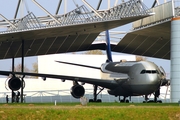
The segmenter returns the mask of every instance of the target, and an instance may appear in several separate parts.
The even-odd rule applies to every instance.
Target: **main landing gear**
[[[101,99],[97,99],[97,94],[98,96],[100,92],[101,93],[104,88],[98,88],[101,90],[97,93],[98,86],[97,85],[93,85],[94,88],[93,95],[94,98],[93,99],[89,99],[89,102],[102,102],[102,100]]]
[[[120,95],[119,98],[120,103],[129,103],[129,100],[125,98],[127,97],[125,96],[123,96],[123,99],[120,99]]]

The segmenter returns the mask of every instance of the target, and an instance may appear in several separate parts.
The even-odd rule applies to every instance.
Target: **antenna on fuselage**
[[[107,58],[106,62],[112,62],[112,58],[111,49],[110,41],[109,32],[107,29],[105,33],[106,35],[106,50]]]

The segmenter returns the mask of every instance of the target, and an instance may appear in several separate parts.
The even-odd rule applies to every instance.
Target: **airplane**
[[[85,90],[83,86],[84,83],[92,84],[94,88],[93,93],[93,99],[89,99],[89,102],[102,102],[101,99],[97,99],[97,95],[100,94],[105,87],[110,95],[119,96],[119,101],[122,102],[129,102],[129,100],[130,99],[131,101],[131,96],[145,96],[145,102],[148,102],[148,96],[152,94],[154,94],[154,98],[153,102],[158,102],[157,98],[159,97],[160,93],[160,87],[165,85],[169,85],[169,81],[170,80],[166,79],[165,72],[162,67],[158,67],[155,63],[148,61],[131,61],[121,60],[117,62],[113,62],[112,57],[110,41],[109,35],[109,31],[107,29],[106,32],[106,49],[107,59],[105,63],[104,63],[99,67],[74,63],[60,61],[56,61],[56,62],[65,64],[74,65],[91,68],[95,69],[99,69],[101,72],[101,79],[91,78],[72,76],[61,75],[49,74],[33,73],[4,71],[0,71],[0,75],[4,75],[9,76],[11,73],[10,81],[9,79],[8,85],[10,89],[15,91],[21,88],[21,80],[15,76],[16,74],[26,76],[24,75],[31,76],[38,76],[44,78],[44,80],[47,78],[51,78],[60,79],[64,82],[66,80],[68,80],[73,81],[73,85],[71,88],[71,95],[75,98],[80,98],[84,96],[85,92]],[[121,96],[123,96],[123,99],[120,99]],[[98,87],[99,89],[100,87],[99,92],[98,91]],[[126,99],[128,97],[130,98],[128,99]],[[158,101],[161,102],[163,101]]]

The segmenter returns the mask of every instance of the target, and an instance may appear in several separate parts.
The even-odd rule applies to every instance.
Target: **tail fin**
[[[112,62],[112,59],[111,48],[109,35],[109,31],[107,29],[106,31],[106,47],[107,61],[105,62]]]

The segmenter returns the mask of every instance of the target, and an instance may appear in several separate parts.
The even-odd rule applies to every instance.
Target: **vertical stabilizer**
[[[107,29],[106,31],[106,47],[107,61],[105,62],[112,62],[112,59],[111,48],[109,35],[109,31]]]

